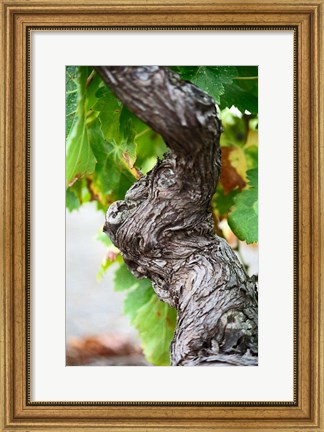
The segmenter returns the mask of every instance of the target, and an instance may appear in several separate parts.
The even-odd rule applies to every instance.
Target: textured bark
[[[184,366],[225,364],[234,365],[257,365],[257,288],[255,278],[247,276],[235,254],[225,240],[215,235],[210,209],[211,199],[220,175],[220,150],[219,141],[222,128],[213,99],[195,86],[179,79],[178,75],[165,68],[153,66],[149,67],[96,67],[97,71],[123,104],[163,137],[170,151],[146,176],[141,177],[127,193],[124,200],[116,202],[108,208],[104,230],[121,251],[127,265],[135,276],[151,278],[156,293],[160,299],[178,310],[176,331],[170,348],[172,365]]]

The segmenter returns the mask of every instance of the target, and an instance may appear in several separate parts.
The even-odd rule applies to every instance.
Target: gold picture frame
[[[324,81],[323,76],[324,0],[284,0],[259,2],[255,0],[202,0],[149,0],[90,0],[86,3],[75,0],[33,0],[26,2],[0,0],[2,24],[1,63],[1,207],[2,213],[1,236],[2,243],[1,252],[2,286],[1,295],[1,378],[1,406],[0,423],[2,431],[78,431],[93,430],[117,431],[211,431],[215,430],[226,431],[324,431],[324,392],[323,347],[324,322],[322,297],[323,291],[323,207],[323,126]],[[297,221],[295,241],[298,251],[296,266],[296,331],[295,400],[290,403],[205,403],[193,405],[185,402],[175,403],[130,403],[55,402],[33,403],[29,398],[30,372],[29,346],[31,337],[28,320],[30,314],[28,249],[30,242],[28,215],[30,192],[27,187],[30,173],[28,158],[29,128],[28,68],[29,34],[31,28],[81,29],[85,28],[116,27],[127,29],[138,27],[155,28],[159,26],[203,28],[294,29],[296,37],[295,78],[295,139],[298,143],[298,156],[295,169],[297,187],[295,192]]]

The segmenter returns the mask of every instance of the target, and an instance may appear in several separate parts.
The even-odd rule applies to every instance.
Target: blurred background
[[[123,301],[125,296],[124,292],[113,292],[113,286],[114,273],[118,267],[117,263],[111,266],[105,273],[99,282],[96,277],[107,248],[97,240],[97,231],[101,230],[104,223],[104,214],[97,211],[95,203],[87,203],[74,213],[66,212],[66,343],[67,347],[66,360],[66,365],[147,365],[142,352],[136,330],[130,324],[128,319],[123,313]]]

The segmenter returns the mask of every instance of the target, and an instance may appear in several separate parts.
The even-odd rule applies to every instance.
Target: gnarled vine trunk
[[[220,150],[219,141],[222,128],[213,99],[194,85],[179,79],[178,75],[165,68],[154,66],[148,67],[95,67],[98,73],[123,104],[163,137],[170,151],[147,175],[140,178],[126,194],[125,199],[114,203],[108,209],[104,230],[121,251],[127,265],[135,276],[151,278],[156,293],[160,299],[177,309],[177,325],[170,349],[172,365],[180,366],[225,364],[240,365],[256,365],[258,348],[257,341],[257,289],[255,279],[247,276],[235,254],[225,240],[215,235],[210,209],[212,196],[220,174]]]

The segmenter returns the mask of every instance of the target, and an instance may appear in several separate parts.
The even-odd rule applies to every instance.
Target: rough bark
[[[176,331],[170,348],[172,365],[182,366],[226,364],[233,365],[257,365],[257,288],[255,278],[248,277],[232,249],[225,240],[215,235],[210,209],[211,199],[220,175],[220,150],[219,141],[222,128],[213,99],[195,86],[179,79],[178,75],[165,68],[153,66],[149,67],[95,67],[98,73],[123,104],[163,137],[170,151],[146,176],[141,177],[127,193],[124,200],[116,202],[110,206],[107,212],[104,230],[121,251],[127,265],[135,276],[151,278],[156,293],[160,299],[178,310]]]

